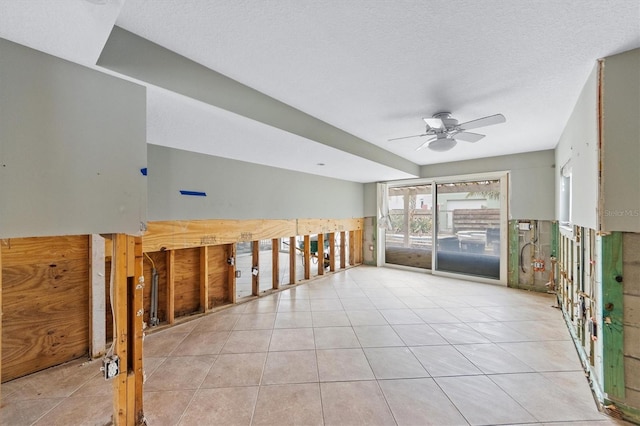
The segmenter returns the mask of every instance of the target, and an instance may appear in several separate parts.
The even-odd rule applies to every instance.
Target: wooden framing
[[[2,377],[2,337],[2,324],[3,320],[2,287],[2,244],[0,241],[0,377]],[[0,388],[0,402],[1,400],[1,385]]]
[[[142,328],[143,284],[141,277],[143,276],[142,241],[140,237],[133,237],[122,234],[114,234],[111,239],[114,246],[114,255],[112,259],[115,269],[114,280],[111,284],[113,288],[114,330],[114,355],[118,355],[120,371],[113,380],[113,425],[135,425],[140,423],[143,418],[143,360],[142,347],[143,332]]]
[[[208,246],[201,246],[200,249],[200,308],[201,312],[205,313],[209,311],[209,264],[208,260],[209,256],[208,251]]]
[[[252,295],[257,296],[259,295],[259,282],[260,278],[259,269],[259,241],[252,241],[252,271],[251,269],[252,276]],[[258,273],[256,275],[252,272],[257,269]]]
[[[340,268],[345,270],[346,266],[346,232],[341,230],[340,235],[341,235],[340,242]]]
[[[318,268],[318,275],[324,275],[324,269],[325,271],[324,264],[324,234],[321,233],[317,235],[318,250],[317,255],[318,264],[317,262]]]
[[[167,253],[166,263],[167,273],[167,298],[166,315],[168,324],[175,324],[175,252],[172,250],[168,250]]]
[[[355,251],[356,247],[355,238],[355,231],[349,231],[349,265],[354,265],[355,263]]]
[[[105,280],[104,276],[105,266],[105,240],[101,235],[94,234],[89,236],[89,249],[91,255],[89,265],[90,288],[89,313],[89,352],[90,358],[95,359],[105,354],[106,343],[105,308],[106,310],[105,289]]]
[[[329,267],[331,272],[335,272],[335,233],[333,232],[329,234],[329,256],[330,260]]]
[[[280,239],[275,237],[272,241],[272,288],[275,290],[279,289],[279,284],[280,280],[279,273],[279,253]]]
[[[303,251],[304,261],[304,279],[306,280],[310,279],[311,275],[311,268],[310,263],[311,265],[310,244],[310,236],[305,234],[303,239],[304,243]]]
[[[228,285],[229,297],[230,303],[235,304],[237,301],[235,272],[236,272],[235,262],[236,258],[236,248],[235,244],[230,244],[229,247],[228,260],[231,260],[233,262],[228,267]]]
[[[289,238],[289,283],[291,285],[295,284],[296,280],[296,237],[294,236]]]

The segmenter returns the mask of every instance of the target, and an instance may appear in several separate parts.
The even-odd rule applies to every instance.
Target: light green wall
[[[146,221],[146,178],[139,172],[146,164],[146,89],[142,87],[25,47],[0,38],[0,238],[99,233],[139,233],[141,222]]]
[[[364,184],[345,181],[222,158],[148,144],[149,184],[149,220],[241,219],[356,218],[363,217]],[[179,190],[205,191],[207,197],[181,196]]]
[[[452,176],[499,171],[510,171],[509,210],[510,218],[525,219],[550,220],[554,219],[554,174],[555,170],[554,151],[549,150],[455,162],[421,166],[421,178]]]

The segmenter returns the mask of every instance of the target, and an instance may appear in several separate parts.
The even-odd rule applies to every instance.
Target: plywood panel
[[[208,259],[209,267],[209,307],[212,308],[223,304],[230,303],[228,276],[228,268],[227,259],[229,256],[229,245],[222,245],[209,247]]]
[[[63,237],[31,238],[5,240],[2,245],[3,319],[2,348],[2,382],[86,355],[89,347],[89,236],[84,236]]]
[[[355,219],[298,219],[297,231],[297,235],[316,234],[320,233],[324,234],[334,232],[344,231],[361,230],[364,228],[364,218],[357,218]]]
[[[198,311],[200,307],[200,301],[199,297],[200,289],[200,252],[198,248],[190,248],[192,249],[175,250],[175,298],[174,305],[175,317],[184,316]]]
[[[149,222],[147,232],[145,233],[143,245],[145,251],[158,251],[162,249],[179,249],[212,245],[229,244],[239,242],[269,239],[281,236],[296,235],[296,220],[193,220],[191,221],[171,221]]]

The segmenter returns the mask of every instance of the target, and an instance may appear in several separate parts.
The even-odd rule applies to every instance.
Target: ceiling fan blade
[[[444,122],[439,118],[423,118],[428,127],[428,128],[440,130],[445,128]]]
[[[493,115],[474,120],[464,123],[459,124],[458,127],[462,130],[468,130],[477,128],[487,126],[498,124],[506,122],[506,118],[501,114]]]
[[[413,135],[409,136],[401,137],[396,138],[388,139],[388,141],[392,141],[404,139],[414,138],[419,137],[423,137],[428,135],[426,132],[425,134]]]
[[[437,139],[437,136],[435,136],[428,139],[422,144],[418,147],[417,146],[416,151],[418,151],[426,147],[432,142]]]
[[[473,143],[478,141],[485,137],[485,135],[469,132],[461,132],[454,135],[453,138],[457,140],[460,140]]]

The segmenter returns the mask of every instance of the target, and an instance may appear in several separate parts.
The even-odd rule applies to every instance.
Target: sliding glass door
[[[384,230],[384,264],[395,265],[431,270],[436,274],[459,274],[506,283],[507,173],[494,173],[480,175],[424,180],[407,181],[384,185],[381,200],[381,226]]]
[[[433,222],[432,205],[433,201],[431,184],[424,185],[388,187],[388,226],[385,236],[385,262],[390,264],[413,267],[424,269],[431,269],[432,257],[432,226]]]
[[[436,233],[437,247],[435,255],[436,271],[463,274],[498,280],[500,279],[501,217],[501,187],[499,179],[478,181],[437,183],[437,224]]]

